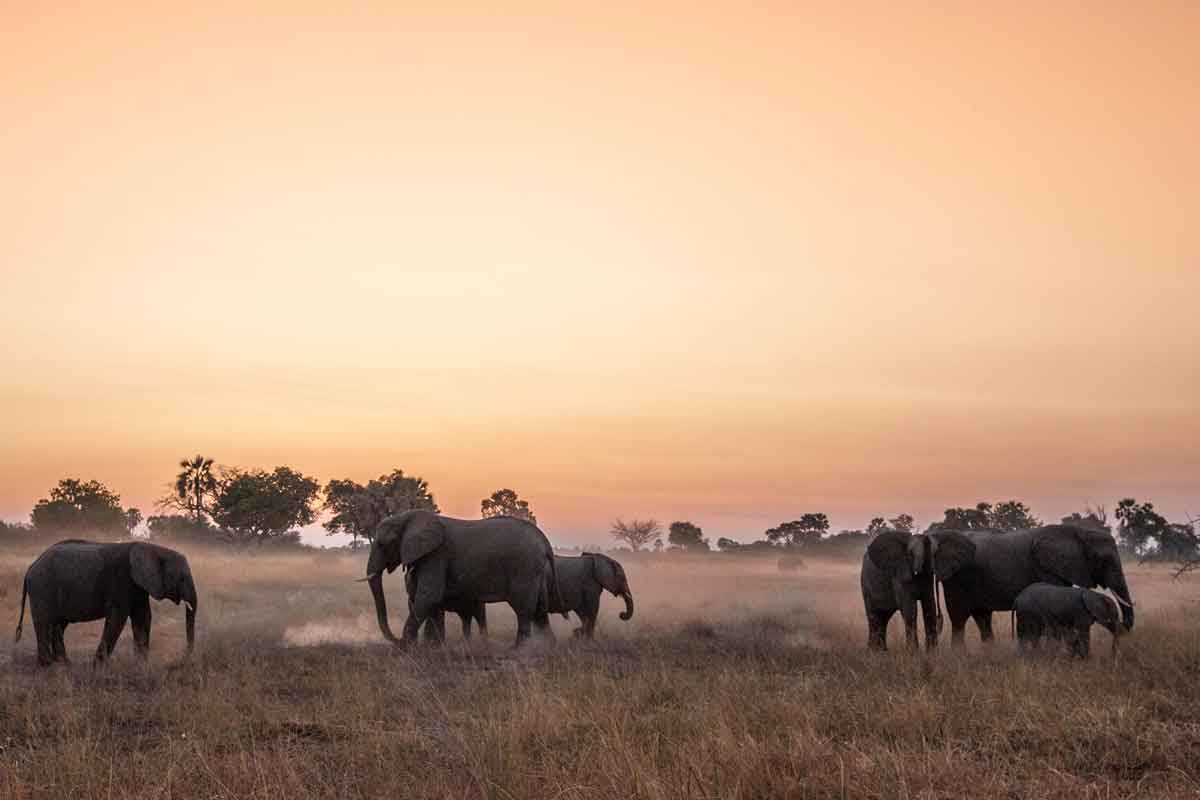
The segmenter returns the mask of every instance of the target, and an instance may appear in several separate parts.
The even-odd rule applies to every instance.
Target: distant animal
[[[446,611],[457,614],[461,620],[463,638],[469,641],[472,635],[472,620],[476,621],[480,636],[487,638],[486,604],[478,600],[466,598],[451,598],[431,614],[424,622],[424,639],[439,642],[444,640],[444,619]],[[410,613],[416,590],[415,572],[411,570],[405,573],[406,591],[409,597]]]
[[[136,653],[144,657],[148,654],[152,615],[149,598],[186,604],[186,634],[188,651],[193,648],[197,596],[195,584],[186,558],[179,552],[146,542],[124,543],[99,543],[81,540],[64,540],[49,547],[29,566],[24,579],[21,609],[15,640],[20,641],[27,596],[37,641],[38,663],[45,667],[56,661],[67,662],[63,633],[69,624],[105,619],[105,626],[92,663],[104,662],[111,654],[127,620],[131,620]]]
[[[1014,601],[1013,608],[1016,618],[1016,629],[1019,651],[1026,652],[1037,649],[1044,634],[1059,640],[1065,640],[1072,655],[1087,659],[1090,649],[1090,629],[1093,624],[1100,624],[1112,634],[1114,654],[1122,631],[1117,603],[1110,597],[1089,589],[1041,583],[1035,583],[1022,591]]]
[[[941,531],[930,534],[937,543],[964,536],[974,545],[971,557],[949,571],[937,570],[943,590],[947,614],[951,621],[952,644],[961,646],[967,618],[974,618],[984,642],[992,641],[992,612],[1011,610],[1017,595],[1032,584],[1042,582],[1064,586],[1101,587],[1110,589],[1120,604],[1125,630],[1131,630],[1134,622],[1134,609],[1115,540],[1106,532],[1068,525],[1049,525],[1036,528],[1012,531]]]
[[[561,600],[551,603],[549,610],[554,613],[576,612],[582,624],[572,632],[575,637],[593,638],[602,592],[606,590],[615,596],[621,597],[625,603],[625,610],[620,613],[620,619],[628,621],[634,614],[634,604],[632,594],[625,571],[619,562],[605,555],[597,553],[585,553],[577,557],[554,556]]]
[[[414,642],[422,624],[442,610],[471,603],[507,602],[517,615],[517,646],[528,639],[533,624],[550,639],[548,608],[557,592],[553,551],[543,532],[529,522],[511,517],[496,517],[479,520],[463,520],[442,516],[430,511],[414,510],[387,517],[377,527],[368,558],[366,579],[372,591],[379,627],[386,640],[400,645]],[[400,640],[390,630],[382,581],[384,571],[389,573],[403,565],[413,580],[409,592],[409,614]]]
[[[928,535],[885,530],[872,540],[863,556],[860,575],[860,583],[868,626],[868,648],[886,651],[887,627],[891,618],[898,609],[904,622],[907,647],[918,648],[917,621],[917,607],[919,602],[923,619],[926,650],[936,647],[942,623],[936,597],[935,574],[943,568],[952,572],[954,563],[969,557],[970,544],[964,539],[947,538],[943,544]]]

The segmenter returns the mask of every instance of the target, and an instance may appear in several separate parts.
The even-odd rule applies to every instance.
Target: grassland
[[[639,608],[631,623],[617,620],[618,600],[606,598],[596,642],[571,641],[572,623],[555,620],[558,645],[512,652],[513,621],[506,607],[491,606],[492,640],[462,644],[454,620],[446,647],[399,652],[381,643],[373,620],[360,557],[273,555],[247,559],[193,554],[191,559],[201,594],[197,652],[184,662],[181,608],[156,603],[151,663],[136,660],[127,629],[111,667],[93,672],[89,664],[101,624],[73,625],[66,635],[74,665],[39,671],[30,630],[20,644],[0,646],[0,796],[18,798],[306,798],[327,797],[649,798],[1200,797],[1200,579],[1172,582],[1164,569],[1132,568],[1129,576],[1139,608],[1138,626],[1115,662],[1099,629],[1087,664],[1053,656],[1022,663],[1014,654],[1005,619],[996,645],[983,651],[970,628],[967,653],[942,650],[930,657],[902,653],[895,619],[890,654],[867,653],[855,563],[810,563],[797,573],[781,574],[770,561],[717,557],[626,563]],[[0,552],[0,622],[16,627],[20,579],[34,552]],[[393,575],[386,582],[393,608],[400,607],[401,581]]]

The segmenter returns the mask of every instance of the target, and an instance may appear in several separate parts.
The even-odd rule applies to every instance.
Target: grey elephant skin
[[[1120,599],[1123,626],[1130,631],[1134,623],[1134,609],[1115,540],[1108,533],[1069,525],[1051,525],[1008,532],[985,531],[939,532],[931,535],[938,540],[964,536],[975,546],[971,561],[950,575],[940,572],[946,608],[952,626],[952,644],[961,645],[967,619],[974,619],[985,642],[992,640],[992,612],[1011,610],[1018,595],[1030,585],[1041,582],[1062,586],[1105,587]]]
[[[578,557],[555,557],[561,600],[550,607],[551,613],[562,613],[575,612],[581,620],[581,626],[574,631],[574,636],[593,638],[602,592],[607,591],[625,601],[625,610],[620,613],[620,618],[627,621],[633,616],[634,610],[633,596],[624,570],[619,562],[603,554],[585,553]]]
[[[385,518],[377,528],[368,559],[366,579],[373,594],[380,631],[389,642],[406,644],[415,641],[421,625],[432,617],[437,625],[438,615],[446,608],[457,604],[507,602],[518,617],[517,645],[528,638],[533,624],[550,637],[548,607],[557,590],[553,551],[545,535],[530,522],[510,517],[496,517],[479,520],[460,520],[426,511],[410,511]],[[411,576],[409,615],[400,640],[390,630],[382,581],[384,571],[389,573],[403,565]]]
[[[435,610],[425,622],[424,629],[426,639],[439,642],[444,640],[444,620],[446,612],[455,613],[460,617],[463,639],[470,640],[472,635],[472,620],[476,623],[481,636],[487,639],[486,603],[470,598],[448,598],[441,607]],[[416,591],[416,571],[408,571],[405,576],[406,580],[406,591],[408,595],[410,616]]]
[[[1093,624],[1099,624],[1112,634],[1114,654],[1122,628],[1117,604],[1110,597],[1089,589],[1041,583],[1036,583],[1023,590],[1014,601],[1013,610],[1015,614],[1019,650],[1026,653],[1038,648],[1043,634],[1057,640],[1065,640],[1072,655],[1086,659],[1090,652],[1090,629]]]
[[[963,537],[945,537],[941,540],[922,534],[885,531],[872,540],[863,556],[860,577],[860,582],[868,626],[868,648],[886,651],[887,628],[891,617],[899,610],[904,623],[907,646],[912,649],[918,648],[917,609],[919,603],[923,619],[926,649],[936,648],[941,626],[941,616],[936,600],[935,573],[944,571],[951,574],[973,556],[973,545]]]
[[[93,660],[101,663],[110,656],[127,620],[132,623],[135,651],[144,658],[148,652],[152,615],[149,598],[185,603],[187,648],[193,649],[197,597],[195,584],[186,558],[174,550],[148,543],[99,543],[81,540],[65,540],[49,547],[32,564],[25,575],[21,611],[15,638],[20,641],[27,597],[37,640],[38,662],[43,666],[67,661],[64,640],[65,628],[72,623],[105,620],[102,637]]]

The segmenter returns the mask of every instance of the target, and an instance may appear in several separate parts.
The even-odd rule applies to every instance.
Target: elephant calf
[[[1038,648],[1043,632],[1055,639],[1066,639],[1072,655],[1087,659],[1090,648],[1090,627],[1097,622],[1113,635],[1113,649],[1115,653],[1118,638],[1123,629],[1120,623],[1120,611],[1112,598],[1093,590],[1070,586],[1063,586],[1046,583],[1035,583],[1023,590],[1014,602],[1019,650],[1023,652]]]
[[[561,598],[559,602],[551,601],[550,612],[566,614],[573,610],[580,618],[582,625],[574,631],[574,635],[592,639],[598,614],[601,592],[605,590],[624,599],[626,608],[620,615],[621,620],[631,619],[634,610],[632,594],[622,566],[616,560],[601,554],[585,553],[578,557],[555,556],[555,564]]]
[[[470,640],[472,633],[472,619],[476,622],[480,635],[487,639],[487,629],[486,604],[474,598],[453,598],[447,598],[424,622],[424,636],[427,641],[440,642],[444,640],[444,623],[445,611],[457,614],[461,620],[463,639]],[[410,616],[417,589],[414,571],[410,570],[405,575],[406,592],[409,598]]]
[[[80,540],[65,540],[52,545],[35,560],[25,574],[20,616],[14,639],[20,640],[27,596],[36,635],[39,665],[48,666],[54,661],[67,662],[63,633],[69,623],[105,620],[102,638],[95,655],[95,662],[103,661],[110,656],[127,620],[132,621],[135,649],[143,657],[147,656],[152,617],[149,599],[185,602],[187,647],[192,650],[197,599],[195,586],[186,557],[173,550],[144,542],[104,544]]]

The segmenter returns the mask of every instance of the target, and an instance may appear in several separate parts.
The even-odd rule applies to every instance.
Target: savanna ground
[[[1200,580],[1172,581],[1164,568],[1128,567],[1139,619],[1114,663],[1107,633],[1096,627],[1090,663],[1046,656],[1028,663],[1016,659],[1007,619],[997,619],[998,641],[984,652],[969,626],[967,653],[904,654],[899,618],[892,620],[891,653],[868,654],[855,562],[808,563],[801,571],[782,575],[771,560],[719,556],[626,562],[638,608],[632,622],[618,621],[619,600],[605,596],[596,642],[571,641],[569,623],[556,617],[557,646],[511,651],[514,623],[507,606],[490,606],[491,640],[462,645],[457,618],[448,619],[446,647],[399,652],[381,642],[362,575],[365,556],[267,555],[254,558],[189,554],[200,592],[196,653],[183,661],[182,607],[156,603],[150,665],[135,659],[127,626],[110,667],[94,672],[89,665],[102,623],[71,626],[66,637],[74,665],[39,671],[29,619],[21,644],[0,646],[0,796],[20,798],[463,797],[515,798],[986,797],[1200,797]],[[36,552],[0,551],[0,617],[7,639],[16,623],[22,574]],[[395,628],[403,621],[400,573],[385,579]]]

